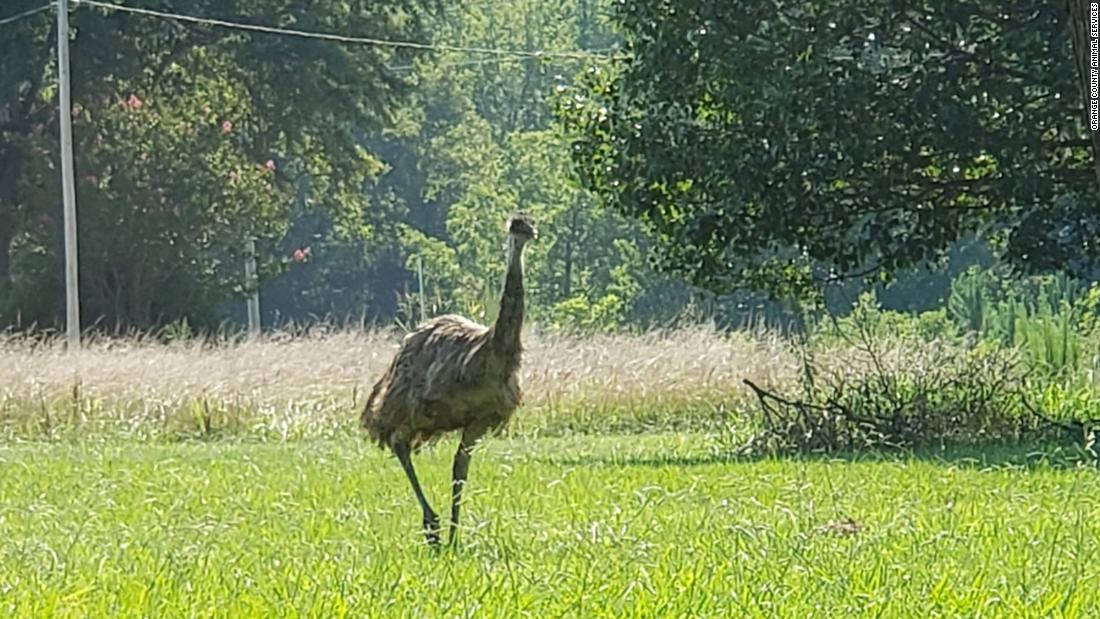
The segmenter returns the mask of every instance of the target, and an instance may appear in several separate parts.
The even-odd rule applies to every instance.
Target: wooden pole
[[[246,283],[248,295],[247,300],[247,308],[249,331],[250,336],[258,336],[261,330],[260,314],[259,285],[256,260],[256,248],[254,238],[249,238],[246,243],[246,256],[245,269]]]
[[[68,15],[68,0],[57,0],[59,104],[60,137],[64,226],[67,348],[73,352],[81,347],[78,277],[78,256],[76,206],[72,144],[70,78],[69,30]]]
[[[426,321],[426,308],[424,284],[422,261],[422,257],[417,256],[418,287],[420,306],[420,322],[422,323]]]

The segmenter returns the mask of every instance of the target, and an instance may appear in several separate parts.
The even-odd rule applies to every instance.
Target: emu
[[[472,450],[485,434],[505,427],[523,398],[517,376],[521,361],[521,331],[524,317],[523,248],[536,234],[534,219],[523,213],[515,213],[507,220],[507,267],[498,316],[489,328],[457,315],[444,315],[431,319],[406,336],[392,362],[373,388],[361,416],[361,424],[380,447],[390,449],[402,466],[422,511],[424,531],[429,545],[438,546],[441,532],[437,515],[428,502],[417,478],[410,455],[448,432],[461,430],[460,444],[454,458],[452,473],[452,505],[448,539],[452,545],[456,541],[462,492],[467,476]]]

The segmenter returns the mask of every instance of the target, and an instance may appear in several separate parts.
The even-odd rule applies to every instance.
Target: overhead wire
[[[8,17],[0,19],[0,26],[6,25],[27,17],[43,12],[50,9],[55,5],[51,2],[43,6],[18,13]]]
[[[413,41],[391,40],[370,37],[354,36],[335,33],[276,27],[182,14],[93,0],[80,0],[80,6],[90,6],[106,10],[134,14],[197,24],[270,34],[382,47],[436,51],[525,58],[554,58],[584,60],[607,59],[615,59],[620,57],[582,51],[525,50],[423,43]]]

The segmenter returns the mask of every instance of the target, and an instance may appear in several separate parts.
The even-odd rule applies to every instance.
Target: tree
[[[644,288],[638,280],[661,278],[644,265],[641,234],[631,221],[600,209],[590,194],[578,187],[570,162],[567,143],[554,123],[551,95],[586,64],[570,58],[474,58],[454,53],[420,61],[407,70],[416,89],[410,103],[375,143],[387,166],[372,194],[398,204],[392,212],[400,214],[401,266],[412,273],[418,261],[424,266],[430,314],[455,311],[490,321],[493,316],[501,279],[499,225],[511,210],[524,209],[539,219],[540,238],[528,251],[529,312],[537,321],[589,328],[609,328],[625,321]],[[436,38],[453,45],[567,52],[608,47],[612,38],[596,14],[596,3],[588,0],[555,4],[518,0],[472,9],[457,6],[433,25]],[[405,297],[402,321],[418,319],[418,299]],[[396,282],[395,293],[407,293],[416,285],[415,276]],[[672,308],[680,298],[670,294],[663,301]]]
[[[274,243],[285,233],[296,208],[324,211],[335,234],[368,238],[375,232],[363,204],[365,186],[382,168],[364,146],[363,133],[379,131],[407,88],[385,65],[410,62],[420,51],[255,33],[79,7],[73,14],[72,64],[83,287],[88,316],[122,326],[146,327],[182,316],[214,320],[216,304],[241,290],[239,251],[248,235]],[[27,60],[0,65],[0,309],[9,323],[17,313],[26,322],[53,323],[61,312],[58,274],[60,219],[56,187],[56,103],[51,56],[53,25],[46,12],[0,28],[0,53]],[[423,39],[423,14],[434,0],[315,1],[306,12],[290,0],[272,2],[180,0],[144,3],[152,8],[227,20],[399,40]],[[5,3],[4,14],[17,12],[38,3],[20,1]],[[278,270],[278,259],[267,270]]]
[[[1100,182],[1100,130],[1092,130],[1093,121],[1100,121],[1100,110],[1090,110],[1093,100],[1091,87],[1094,70],[1091,60],[1092,40],[1091,34],[1092,28],[1091,10],[1095,4],[1092,0],[1066,0],[1069,11],[1069,26],[1076,69],[1083,100],[1090,103],[1082,106],[1085,125],[1090,128],[1092,146],[1094,171],[1098,182]]]
[[[586,83],[564,96],[559,110],[574,134],[574,159],[584,182],[614,208],[641,221],[657,236],[658,264],[718,292],[748,286],[782,294],[806,292],[822,282],[881,274],[942,256],[952,241],[976,232],[992,240],[1003,256],[1022,268],[1087,270],[1092,264],[1100,222],[1085,126],[1064,6],[1020,1],[965,0],[946,4],[892,0],[722,3],[702,1],[643,0],[616,5],[629,59],[611,71],[589,72]]]

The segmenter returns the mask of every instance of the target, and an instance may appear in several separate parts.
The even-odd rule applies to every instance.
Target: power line
[[[108,10],[206,25],[263,33],[383,47],[399,48],[529,58],[566,58],[583,60],[598,58],[612,58],[584,52],[503,49],[432,44],[409,41],[397,41],[332,33],[272,27],[175,13],[102,2],[95,0],[82,0],[80,4]]]
[[[2,26],[19,20],[45,11],[50,9],[53,7],[53,3],[49,3],[49,4],[4,18],[0,20],[0,26]]]

